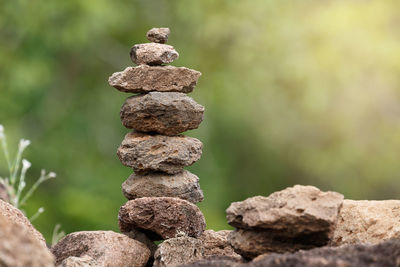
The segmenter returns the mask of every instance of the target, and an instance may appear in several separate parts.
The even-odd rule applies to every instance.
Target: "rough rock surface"
[[[134,63],[138,65],[146,64],[147,65],[155,65],[168,64],[179,58],[179,54],[172,46],[164,44],[156,43],[146,43],[142,44],[137,44],[132,47],[130,53],[131,58]]]
[[[212,256],[201,260],[186,264],[179,266],[182,267],[211,267],[209,266],[218,267],[243,267],[247,265],[240,263],[237,259],[226,256]]]
[[[337,246],[345,244],[367,243],[374,244],[393,238],[400,238],[400,200],[369,201],[365,200],[358,201],[352,200],[344,200],[343,205],[340,211],[336,226],[333,235],[331,244]]]
[[[151,92],[147,94],[134,96],[127,98],[120,111],[120,115],[122,123],[125,127],[134,129],[141,132],[150,132],[159,133],[165,135],[176,135],[191,129],[195,129],[199,126],[203,119],[204,107],[196,102],[190,97],[183,93],[173,92]]]
[[[229,234],[228,239],[235,252],[246,258],[254,258],[261,254],[273,252],[279,253],[294,252],[303,249],[309,249],[326,245],[327,240],[320,238],[319,233],[306,234],[295,237],[287,237],[268,230],[260,231],[262,230],[255,231],[249,230],[237,229]]]
[[[214,256],[228,256],[236,259],[241,261],[242,257],[234,251],[233,247],[230,244],[228,240],[228,235],[233,231],[227,230],[222,230],[216,232],[212,230],[207,230],[198,238],[202,241],[204,248],[203,257],[206,258]]]
[[[6,202],[9,202],[9,197],[5,187],[3,184],[0,184],[0,200],[2,200]]]
[[[163,173],[150,173],[146,175],[140,175],[133,173],[122,185],[122,190],[125,197],[130,200],[143,197],[175,197],[187,200],[193,203],[197,203],[203,201],[203,193],[200,188],[199,182],[199,178],[195,175],[183,169],[183,172],[174,175],[170,175]]]
[[[1,200],[0,201],[0,215],[3,215],[8,218],[14,222],[21,224],[22,224],[28,229],[29,233],[32,237],[36,239],[44,246],[46,246],[46,242],[42,234],[38,231],[33,226],[28,219],[21,211],[10,204]]]
[[[180,237],[172,238],[165,241],[159,245],[159,247],[155,253],[154,260],[154,267],[169,267],[178,266],[199,260],[203,258],[203,250],[204,250],[202,242],[198,239],[186,236],[182,236]]]
[[[47,248],[37,237],[32,234],[32,230],[22,221],[14,221],[12,217],[0,213],[0,266],[5,267],[23,267],[27,266],[38,267],[50,267],[54,266],[54,257]]]
[[[166,92],[177,92],[188,93],[192,92],[197,83],[201,73],[195,70],[183,67],[165,66],[153,66],[141,65],[136,67],[127,67],[123,72],[116,72],[110,76],[108,81],[110,85],[123,92],[132,93],[145,93],[153,91]]]
[[[319,232],[328,238],[337,219],[338,214],[343,201],[343,195],[335,192],[321,192],[317,187],[296,185],[274,193],[267,197],[260,196],[252,197],[240,202],[233,202],[227,210],[227,219],[229,224],[238,228],[249,229],[269,229],[281,232],[288,236],[295,236],[299,234],[303,234]]]
[[[202,151],[202,143],[197,139],[181,135],[172,137],[160,135],[152,135],[135,132],[132,132],[127,134],[118,150],[117,154],[123,165],[130,167],[137,173],[142,174],[149,172],[155,172],[159,171],[168,173],[169,174],[174,174],[182,172],[183,168],[192,164],[200,159]]]
[[[52,251],[56,258],[56,264],[59,264],[67,258],[72,256],[76,257],[89,256],[95,260],[98,265],[96,266],[114,266],[118,267],[129,266],[145,266],[150,256],[150,250],[143,244],[124,235],[110,231],[83,231],[69,234],[52,247]]]
[[[170,29],[168,28],[152,28],[147,32],[146,36],[149,41],[157,43],[167,43],[169,34],[170,34]]]
[[[64,260],[63,261],[58,267],[95,267],[99,266],[95,260],[91,257],[87,255],[80,257],[69,257]]]
[[[171,238],[175,237],[179,234],[185,234],[191,237],[199,237],[205,229],[205,218],[197,206],[187,201],[178,198],[164,197],[147,197],[128,201],[127,203],[120,208],[119,215],[119,224],[122,232],[129,232],[132,228],[137,229],[145,233],[151,240],[158,240]]]
[[[143,233],[135,229],[130,229],[130,231],[128,232],[124,232],[122,233],[128,236],[128,237],[136,240],[142,243],[148,247],[150,250],[152,258],[153,257],[156,250],[157,250],[158,246],[152,241]]]

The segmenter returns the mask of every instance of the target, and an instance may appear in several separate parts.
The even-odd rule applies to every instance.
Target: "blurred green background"
[[[265,195],[295,184],[312,184],[324,190],[338,191],[352,199],[383,199],[400,198],[400,1],[339,0],[335,1],[285,1],[260,0],[244,1],[226,0],[176,1],[74,0],[62,1],[2,0],[0,6],[0,119],[13,146],[23,137],[33,141],[25,156],[34,164],[28,173],[28,181],[33,181],[43,168],[57,173],[57,179],[46,182],[37,192],[25,208],[30,216],[42,205],[47,210],[33,223],[49,239],[55,223],[60,223],[66,232],[97,229],[117,229],[117,210],[126,201],[121,192],[121,184],[132,172],[120,164],[115,151],[128,131],[120,124],[119,109],[127,95],[108,86],[107,79],[113,73],[133,64],[128,56],[132,44],[146,42],[145,32],[152,27],[171,27],[169,42],[181,55],[172,65],[185,66],[201,71],[203,75],[191,96],[206,107],[205,119],[200,128],[186,133],[200,139],[204,144],[203,158],[189,169],[199,176],[205,199],[199,206],[205,214],[209,229],[227,229],[225,210],[231,201],[238,201],[254,195]],[[7,175],[4,157],[0,154],[0,176]]]

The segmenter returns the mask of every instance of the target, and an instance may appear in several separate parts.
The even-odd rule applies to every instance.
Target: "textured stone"
[[[130,200],[143,197],[175,197],[187,200],[193,203],[197,203],[203,200],[203,193],[200,188],[199,182],[199,178],[195,175],[185,170],[182,172],[174,175],[170,175],[162,173],[152,173],[145,175],[132,174],[122,185],[122,190],[125,197]]]
[[[309,249],[325,245],[329,242],[325,239],[321,239],[319,233],[303,234],[296,237],[288,237],[269,230],[257,231],[238,229],[229,234],[228,239],[235,252],[246,258],[253,258],[265,253],[275,252],[279,253],[292,252],[302,249]]]
[[[192,92],[197,83],[201,73],[195,70],[183,67],[165,66],[153,66],[142,65],[135,67],[128,67],[123,71],[114,73],[108,80],[109,84],[120,91],[130,93],[145,93],[153,91],[166,92],[177,92],[188,93]]]
[[[331,244],[337,246],[345,244],[365,243],[374,244],[393,238],[400,238],[400,200],[369,201],[365,200],[358,201],[352,200],[344,200],[342,208],[341,208],[333,236]]]
[[[59,267],[97,267],[98,265],[96,261],[91,257],[87,255],[80,257],[69,257],[64,260],[63,261]]]
[[[152,135],[135,132],[132,132],[127,134],[118,150],[117,154],[121,162],[126,166],[133,168],[134,171],[140,174],[155,171],[165,172],[169,174],[174,174],[182,172],[183,168],[192,164],[200,159],[202,151],[202,143],[197,139],[181,135],[172,137],[160,135]]]
[[[146,35],[147,39],[151,42],[160,43],[167,43],[169,34],[170,34],[170,29],[168,28],[153,28],[149,30]]]
[[[178,266],[192,262],[202,259],[204,250],[202,242],[198,239],[186,236],[182,236],[180,237],[172,238],[165,241],[159,245],[159,247],[155,253],[154,260],[154,267],[171,267]]]
[[[8,218],[14,222],[24,225],[27,230],[28,230],[29,234],[44,246],[46,246],[46,242],[42,234],[38,231],[33,226],[28,219],[21,211],[10,204],[1,200],[0,201],[0,214]]]
[[[240,267],[245,266],[247,265],[240,263],[242,262],[237,261],[237,259],[226,256],[211,256],[211,257],[190,263],[179,266],[182,267],[207,267],[211,266],[220,267]]]
[[[243,258],[239,254],[235,253],[233,248],[228,240],[228,235],[233,231],[225,230],[216,232],[212,230],[207,230],[198,238],[203,242],[204,250],[203,257],[206,258],[214,256],[226,256],[237,259],[237,260],[241,260]]]
[[[132,47],[130,53],[131,58],[134,63],[138,65],[146,64],[147,65],[157,65],[168,64],[179,58],[179,54],[172,46],[164,44],[154,43],[146,43],[142,44],[137,44]]]
[[[23,267],[27,266],[38,267],[54,267],[54,257],[43,243],[44,242],[38,240],[37,236],[32,234],[32,229],[24,222],[20,220],[14,221],[13,218],[6,215],[0,212],[0,267]]]
[[[136,266],[140,267],[145,266],[150,256],[150,250],[143,244],[124,235],[110,231],[83,231],[81,232],[75,232],[68,235],[59,241],[56,245],[52,247],[52,251],[56,258],[56,264],[59,264],[67,258],[72,256],[77,257],[88,256],[94,259],[98,266],[114,266],[118,267],[129,266]]]
[[[145,233],[151,240],[158,240],[171,238],[175,237],[179,234],[185,234],[191,237],[199,237],[205,229],[205,220],[203,215],[197,206],[187,201],[178,198],[164,197],[151,197],[147,198],[141,198],[129,201],[119,209],[119,224],[122,232],[129,232],[132,228],[137,229]]]
[[[135,229],[130,229],[130,231],[128,232],[124,232],[122,233],[128,236],[128,237],[136,240],[142,243],[148,247],[151,253],[151,257],[153,257],[156,250],[157,250],[158,246],[152,241],[143,233]]]
[[[305,186],[295,185],[297,186],[287,188],[284,190],[274,193],[267,197],[259,196],[249,198],[244,201],[232,203],[227,210],[227,219],[229,224],[238,228],[249,229],[268,229],[278,231],[288,236],[295,236],[299,234],[315,233],[317,232],[329,239],[343,201],[343,196],[335,192],[321,192],[318,188],[311,186]]]
[[[203,119],[204,107],[195,102],[192,98],[183,93],[173,92],[151,92],[147,94],[134,96],[128,98],[123,105],[120,112],[121,121],[125,127],[134,129],[141,132],[150,132],[159,133],[165,135],[176,135],[191,129],[195,129],[199,126]]]

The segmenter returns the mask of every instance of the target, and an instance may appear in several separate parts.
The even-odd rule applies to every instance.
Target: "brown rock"
[[[134,63],[138,65],[146,64],[147,65],[157,65],[168,64],[179,58],[179,54],[172,46],[164,44],[154,43],[146,43],[142,44],[137,44],[132,47],[130,53],[131,58]]]
[[[128,236],[128,237],[136,240],[142,243],[148,247],[151,253],[151,257],[153,257],[156,250],[157,250],[158,246],[152,241],[143,233],[135,229],[130,229],[130,231],[128,232],[124,232],[122,233]]]
[[[56,258],[56,264],[59,264],[67,258],[72,256],[77,257],[88,256],[95,260],[98,265],[96,266],[136,266],[140,267],[145,266],[150,256],[150,251],[145,245],[140,242],[121,234],[110,231],[83,231],[69,234],[52,247],[52,251]]]
[[[163,66],[153,66],[141,65],[136,67],[128,67],[123,71],[114,73],[108,80],[109,84],[120,91],[130,93],[145,93],[153,91],[166,92],[176,92],[189,93],[193,91],[201,74],[200,72],[185,67]]]
[[[185,234],[191,237],[199,237],[205,229],[205,219],[198,207],[188,201],[177,198],[165,197],[147,197],[128,201],[125,205],[120,208],[119,215],[119,224],[122,232],[128,232],[133,228],[138,229],[146,234],[150,239],[155,240],[166,239],[175,237],[179,234]]]
[[[303,234],[296,237],[288,237],[269,230],[261,230],[255,231],[249,230],[237,229],[229,234],[228,239],[235,252],[246,258],[254,258],[261,254],[275,252],[277,253],[294,252],[301,249],[310,249],[316,247],[322,246],[327,244],[327,240],[320,237],[319,233]]]
[[[230,225],[240,228],[247,229],[268,229],[278,231],[288,236],[295,236],[300,234],[315,233],[317,232],[324,236],[328,239],[335,223],[337,219],[338,213],[343,201],[343,196],[335,192],[321,192],[318,188],[311,186],[303,186],[297,185],[272,194],[268,197],[258,196],[246,199],[245,201],[232,203],[227,210],[227,218]]]
[[[95,260],[89,256],[87,255],[80,257],[69,257],[64,260],[63,261],[59,267],[97,267],[99,266]]]
[[[182,172],[183,168],[192,164],[200,159],[202,151],[202,143],[197,139],[181,135],[172,137],[160,135],[151,135],[135,132],[127,134],[118,150],[117,154],[121,162],[126,166],[133,168],[134,171],[141,174],[154,171],[159,171],[174,174]]]
[[[168,28],[153,28],[149,30],[146,35],[147,39],[151,42],[160,43],[167,43],[169,34],[170,34],[170,29]]]
[[[33,226],[28,219],[21,211],[10,204],[1,200],[0,201],[0,214],[8,218],[14,222],[24,225],[25,227],[29,232],[29,234],[44,246],[46,246],[46,242],[42,234],[38,231]]]
[[[31,229],[22,221],[14,221],[13,218],[6,215],[1,212],[0,215],[0,266],[5,267],[23,267],[27,266],[38,267],[54,267],[54,257],[43,243],[44,242],[38,240],[37,236],[33,235]]]
[[[226,256],[211,256],[211,257],[190,263],[179,266],[182,267],[208,267],[212,266],[219,267],[243,267],[247,265],[240,263],[237,259]]]
[[[228,235],[233,231],[225,230],[216,232],[212,230],[207,230],[198,238],[203,242],[204,250],[203,257],[206,258],[214,256],[227,256],[236,259],[240,261],[243,258],[239,254],[235,253],[233,248],[228,240]]]
[[[121,109],[120,115],[123,125],[128,128],[132,128],[141,132],[153,132],[168,135],[176,135],[191,129],[196,129],[203,120],[204,107],[195,102],[192,98],[183,93],[173,92],[151,92],[147,94],[128,97]]]
[[[145,175],[132,174],[122,185],[122,190],[125,197],[130,200],[145,197],[177,197],[195,203],[199,202],[203,200],[203,193],[200,188],[199,182],[199,178],[195,175],[185,170],[182,172],[174,175],[170,175],[162,173],[152,173]]]
[[[344,200],[343,205],[340,211],[339,216],[333,235],[331,244],[337,246],[345,244],[367,243],[372,244],[376,244],[388,239],[395,238],[400,238],[400,200],[369,201],[365,200],[358,201],[352,200]]]
[[[155,253],[155,259],[153,267],[171,267],[178,266],[192,262],[202,259],[203,255],[203,246],[201,241],[195,238],[185,236],[173,238],[164,241],[159,247]]]

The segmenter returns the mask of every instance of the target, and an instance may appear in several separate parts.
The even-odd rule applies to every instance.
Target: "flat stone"
[[[87,255],[80,257],[74,257],[72,256],[65,259],[58,267],[95,267],[99,266],[97,262],[91,257]]]
[[[169,45],[157,43],[146,43],[142,44],[137,44],[132,47],[130,53],[131,58],[134,63],[138,65],[143,65],[141,64],[150,65],[157,65],[168,64],[179,58],[179,54],[174,48],[174,47]]]
[[[167,43],[169,34],[170,34],[170,29],[168,28],[153,28],[149,30],[146,35],[147,39],[151,42],[160,43]]]
[[[151,92],[147,94],[134,96],[127,98],[120,111],[120,117],[123,125],[128,128],[134,129],[141,132],[148,132],[157,133],[170,136],[179,134],[189,130],[198,128],[203,119],[204,107],[196,102],[190,97],[183,93],[173,92]]]
[[[203,258],[203,250],[204,250],[202,242],[198,239],[186,236],[181,236],[183,237],[178,237],[169,239],[160,244],[155,254],[154,260],[155,259],[153,267],[171,267],[178,266],[199,260]]]
[[[238,261],[242,260],[242,257],[236,253],[228,240],[228,235],[233,231],[227,230],[216,231],[210,230],[206,230],[199,238],[202,242],[204,247],[203,258],[207,258],[215,256],[226,256],[237,259]]]
[[[151,240],[158,240],[171,238],[175,237],[179,234],[184,234],[191,237],[199,237],[205,229],[205,218],[197,206],[187,201],[178,198],[164,197],[147,197],[128,201],[127,203],[120,208],[119,215],[119,224],[122,232],[129,232],[132,228],[137,229],[145,233]]]
[[[14,221],[13,218],[6,215],[0,212],[0,266],[5,267],[20,267],[29,266],[52,267],[54,266],[54,257],[46,246],[32,233],[32,229],[23,221]]]
[[[10,204],[2,200],[0,200],[0,215],[2,215],[8,218],[12,221],[16,223],[24,225],[24,226],[28,231],[30,235],[45,247],[46,247],[46,242],[42,234],[37,230],[35,228],[28,219],[21,211]]]
[[[134,266],[141,267],[145,266],[150,256],[150,250],[145,245],[138,241],[121,234],[110,231],[83,231],[69,234],[59,241],[56,245],[52,247],[52,251],[56,258],[56,264],[60,264],[66,259],[72,256],[75,257],[90,256],[98,265],[96,266],[114,266],[118,267],[129,266]]]
[[[198,71],[183,67],[167,66],[153,66],[141,65],[136,67],[128,67],[123,71],[114,73],[108,80],[109,84],[120,91],[130,93],[145,93],[153,91],[166,92],[177,92],[188,93],[192,92],[197,83],[198,80],[201,75]]]
[[[156,172],[160,171],[170,174],[174,174],[182,172],[183,168],[192,164],[201,158],[202,150],[202,143],[197,139],[185,136],[176,136],[152,135],[135,132],[132,132],[127,134],[117,152],[119,158],[123,165],[133,168],[134,171],[140,174],[151,172]]]
[[[275,252],[278,253],[294,252],[303,249],[303,250],[323,246],[327,244],[328,240],[321,238],[318,233],[306,234],[302,234],[296,237],[288,237],[269,230],[260,230],[256,231],[240,229],[237,229],[229,234],[228,239],[235,252],[246,258],[252,259],[262,254]]]
[[[199,178],[195,175],[185,170],[182,172],[174,175],[170,175],[163,173],[150,173],[146,175],[140,175],[133,173],[122,185],[122,190],[125,197],[130,200],[145,197],[175,197],[183,199],[193,203],[197,203],[202,201],[204,197],[199,184]]]
[[[227,219],[229,224],[238,228],[249,229],[267,229],[277,231],[290,237],[296,236],[300,234],[314,233],[318,233],[326,239],[330,238],[335,223],[341,206],[343,201],[343,195],[335,192],[321,192],[317,187],[297,185],[275,193],[267,197],[259,196],[249,198],[244,201],[232,203],[227,210]]]
[[[345,244],[352,244],[361,243],[376,244],[388,239],[395,238],[400,238],[400,200],[392,200],[374,201],[362,200],[358,201],[352,200],[344,200],[343,205],[340,211],[333,235],[331,245],[337,246]]]

